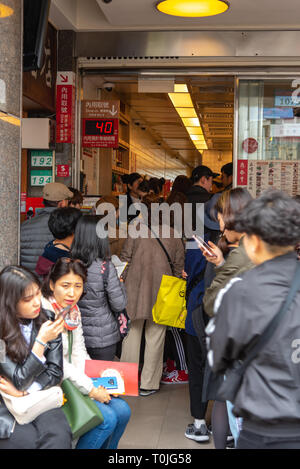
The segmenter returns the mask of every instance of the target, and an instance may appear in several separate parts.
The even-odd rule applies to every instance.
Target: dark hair
[[[153,193],[152,193],[145,195],[142,199],[143,204],[147,207],[148,215],[148,220],[144,220],[145,223],[148,224],[149,227],[151,227],[151,223],[152,205],[155,204],[160,204],[161,202],[161,200],[159,196]],[[159,221],[160,225],[162,221],[162,214],[160,211]]]
[[[228,176],[232,176],[233,174],[233,163],[228,163],[224,165],[223,165],[221,169],[221,173],[225,173]]]
[[[224,221],[225,227],[228,230],[236,230],[236,218],[239,213],[243,210],[252,199],[252,197],[247,189],[241,188],[236,188],[226,191],[224,191],[216,203],[215,208],[218,213],[221,213]]]
[[[158,178],[157,178],[154,177],[149,180],[149,189],[151,192],[152,190],[155,195],[159,195],[161,191],[161,186]]]
[[[138,188],[138,190],[140,190],[142,192],[148,193],[150,190],[149,180],[148,182],[145,178],[140,184]]]
[[[68,206],[75,205],[79,204],[80,206],[83,202],[83,196],[80,191],[74,188],[70,187],[68,189],[74,194],[72,198],[68,200]]]
[[[29,354],[29,347],[25,340],[21,331],[20,325],[23,319],[17,317],[17,304],[25,297],[26,289],[35,283],[40,289],[40,282],[36,275],[26,268],[12,265],[13,266],[7,266],[0,272],[0,339],[4,341],[6,348],[6,355],[13,361],[22,364]],[[42,323],[46,321],[47,319],[41,310],[38,317],[32,320],[38,330]]]
[[[73,207],[66,207],[64,208],[59,208],[55,210],[51,213],[48,221],[48,225],[49,229],[56,240],[57,239],[62,240],[75,233],[75,228],[79,219],[81,218],[82,214],[80,210]]]
[[[52,267],[43,283],[42,289],[42,293],[45,298],[49,298],[53,296],[53,292],[50,287],[51,282],[54,284],[62,277],[69,274],[69,273],[73,273],[81,277],[84,283],[87,277],[87,270],[85,265],[79,260],[72,259],[66,258],[60,258]]]
[[[280,247],[294,246],[300,242],[300,204],[286,194],[280,191],[271,189],[265,192],[257,199],[251,201],[243,211],[236,219],[236,230],[240,232],[244,232],[250,235],[255,234],[267,244]]]
[[[184,194],[188,194],[187,193],[192,186],[193,184],[191,180],[191,179],[184,175],[180,175],[175,178],[172,188],[172,192],[177,191],[175,192],[180,192]]]
[[[135,181],[143,177],[138,173],[132,173],[128,175],[126,174],[122,175],[121,180],[122,178],[123,183],[124,183],[131,186],[133,185]],[[128,187],[128,192],[129,194],[130,190]]]
[[[96,215],[86,215],[79,220],[76,227],[74,239],[71,248],[71,258],[81,260],[88,267],[97,259],[110,259],[110,250],[108,237],[100,217]]]

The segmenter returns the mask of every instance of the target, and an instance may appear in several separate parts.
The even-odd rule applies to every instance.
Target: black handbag
[[[243,362],[238,360],[234,363],[233,367],[227,370],[224,381],[222,383],[218,391],[218,400],[223,401],[229,401],[233,403],[242,384],[245,371],[251,362],[260,352],[274,334],[280,322],[288,310],[300,288],[300,261],[297,265],[295,274],[288,294],[286,299],[281,306],[278,312],[268,325],[254,346],[249,351],[247,357]]]

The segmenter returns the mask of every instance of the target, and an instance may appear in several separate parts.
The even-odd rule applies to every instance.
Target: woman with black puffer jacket
[[[119,279],[115,268],[110,259],[109,241],[105,234],[104,229],[99,216],[88,215],[81,218],[76,226],[75,235],[71,250],[71,255],[73,259],[78,259],[84,262],[88,270],[88,275],[84,290],[84,294],[78,304],[81,312],[83,332],[86,346],[88,353],[92,359],[112,361],[116,353],[117,345],[120,339],[119,325],[115,317],[116,313],[120,312],[126,308],[127,300],[125,288],[123,284]]]

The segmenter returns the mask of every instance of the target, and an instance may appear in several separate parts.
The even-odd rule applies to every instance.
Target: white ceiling
[[[225,29],[230,30],[260,29],[265,30],[279,29],[284,30],[300,29],[300,0],[230,0],[230,9],[225,13],[216,17],[195,19],[177,18],[159,13],[155,8],[156,0],[113,0],[107,4],[100,0],[51,0],[50,20],[58,29],[73,29],[77,31],[149,30],[168,30],[172,29],[191,30]]]

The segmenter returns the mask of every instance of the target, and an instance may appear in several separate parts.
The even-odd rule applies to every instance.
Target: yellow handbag
[[[186,280],[168,275],[163,275],[158,293],[157,298],[152,310],[153,321],[158,324],[184,329],[187,312],[186,305]],[[160,240],[156,238],[165,253],[167,257],[173,273],[174,273],[174,268],[168,253]]]

